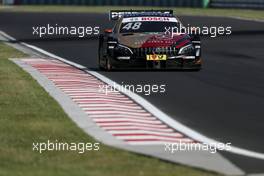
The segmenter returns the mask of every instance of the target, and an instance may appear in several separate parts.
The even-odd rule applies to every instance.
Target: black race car
[[[156,69],[189,69],[200,70],[201,66],[201,47],[200,38],[198,34],[191,34],[177,30],[182,30],[181,26],[182,24],[177,17],[173,16],[173,12],[170,10],[160,10],[158,11],[110,11],[110,20],[117,20],[113,28],[114,29],[105,29],[104,34],[100,34],[99,39],[99,49],[98,53],[99,59],[99,68],[108,70],[117,69],[145,68]]]

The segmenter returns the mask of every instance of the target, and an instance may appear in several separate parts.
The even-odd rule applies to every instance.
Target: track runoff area
[[[162,145],[158,149],[157,144],[163,143],[175,142],[180,139],[183,139],[184,143],[212,142],[211,138],[208,138],[185,126],[159,110],[153,103],[135,94],[126,92],[110,92],[110,96],[104,96],[105,92],[99,92],[99,85],[112,85],[113,81],[105,77],[106,73],[98,73],[89,69],[87,70],[79,65],[80,64],[87,66],[94,64],[83,64],[82,61],[73,59],[69,62],[48,52],[50,50],[59,55],[63,50],[58,48],[51,50],[45,43],[40,40],[35,43],[30,41],[22,44],[26,47],[41,53],[52,58],[60,59],[61,61],[41,59],[27,59],[20,61],[29,66],[48,78],[53,84],[65,94],[70,97],[73,102],[77,104],[88,117],[98,126],[104,131],[111,134],[114,137],[111,144],[109,141],[105,142],[119,147],[124,146],[129,150],[144,153],[144,150],[150,150],[152,146],[156,151],[160,150],[164,151],[162,155],[167,160],[175,161],[176,156],[180,156],[188,158],[185,153],[174,151],[179,155],[171,154],[171,146]],[[212,157],[206,158],[203,152],[191,152],[190,157],[196,157],[208,163],[213,163],[206,169],[228,174],[243,174],[243,161],[239,168],[234,165],[230,161],[234,161],[237,165],[237,159],[231,155],[224,153],[225,158],[221,156],[217,154],[211,155]],[[249,157],[252,160],[257,160],[261,162],[263,155],[260,153],[233,147],[230,151],[241,156],[240,160],[244,160]],[[67,79],[56,77],[57,73],[66,71],[62,69],[66,69],[69,73]],[[13,31],[11,35],[17,38],[20,33],[22,38],[29,34],[22,32]],[[251,23],[251,22],[229,19],[216,18],[215,20],[232,21],[242,23]],[[185,161],[185,164],[203,168],[206,168],[195,162]],[[109,118],[105,116],[106,113],[112,114],[116,118]],[[225,168],[226,172],[218,168],[217,166]],[[145,151],[145,152],[155,157],[155,154]],[[43,19],[44,14],[40,14],[40,19]],[[36,46],[28,45],[27,43],[38,45]],[[93,90],[98,85],[98,91]],[[85,73],[78,69],[85,69]],[[176,162],[184,163],[180,159]],[[254,168],[250,171],[255,174]],[[103,18],[99,14],[97,18]],[[49,71],[50,75],[44,75],[49,73],[44,71]],[[77,89],[83,86],[83,90]],[[122,105],[117,103],[122,101]],[[123,124],[125,126],[115,126]],[[112,142],[116,140],[122,142]],[[246,29],[244,33],[249,32]],[[101,141],[104,139],[97,138]],[[150,148],[145,147],[147,144]],[[258,22],[255,26],[259,26]],[[73,42],[78,44],[78,41]],[[200,20],[203,18],[199,16]],[[168,152],[170,147],[170,154]],[[48,45],[52,45],[50,42]],[[167,152],[165,150],[167,146]]]

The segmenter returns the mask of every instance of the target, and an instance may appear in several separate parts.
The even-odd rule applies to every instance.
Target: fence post
[[[203,8],[207,8],[210,2],[210,0],[203,0],[202,4],[203,2],[202,6]]]

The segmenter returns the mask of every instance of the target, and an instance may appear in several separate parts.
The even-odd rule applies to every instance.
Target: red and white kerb
[[[67,95],[87,114],[87,118],[91,118],[98,126],[118,139],[130,144],[137,145],[162,144],[171,142],[172,143],[189,143],[194,142],[194,140],[173,129],[143,108],[141,106],[125,95],[119,92],[109,92],[107,95],[103,92],[99,91],[99,86],[106,86],[108,85],[94,76],[67,64],[57,60],[45,59],[23,59],[22,61],[34,68],[49,79],[54,85],[60,89]]]

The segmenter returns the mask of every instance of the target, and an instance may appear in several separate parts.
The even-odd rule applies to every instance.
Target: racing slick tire
[[[102,60],[104,56],[103,51],[103,40],[104,36],[102,35],[100,35],[99,38],[98,54],[98,66],[100,70],[105,70],[105,66],[103,65]]]
[[[103,55],[102,57],[102,51],[101,50],[103,49],[99,48],[98,57],[98,66],[100,70],[105,70],[105,68],[102,63],[102,59]]]

